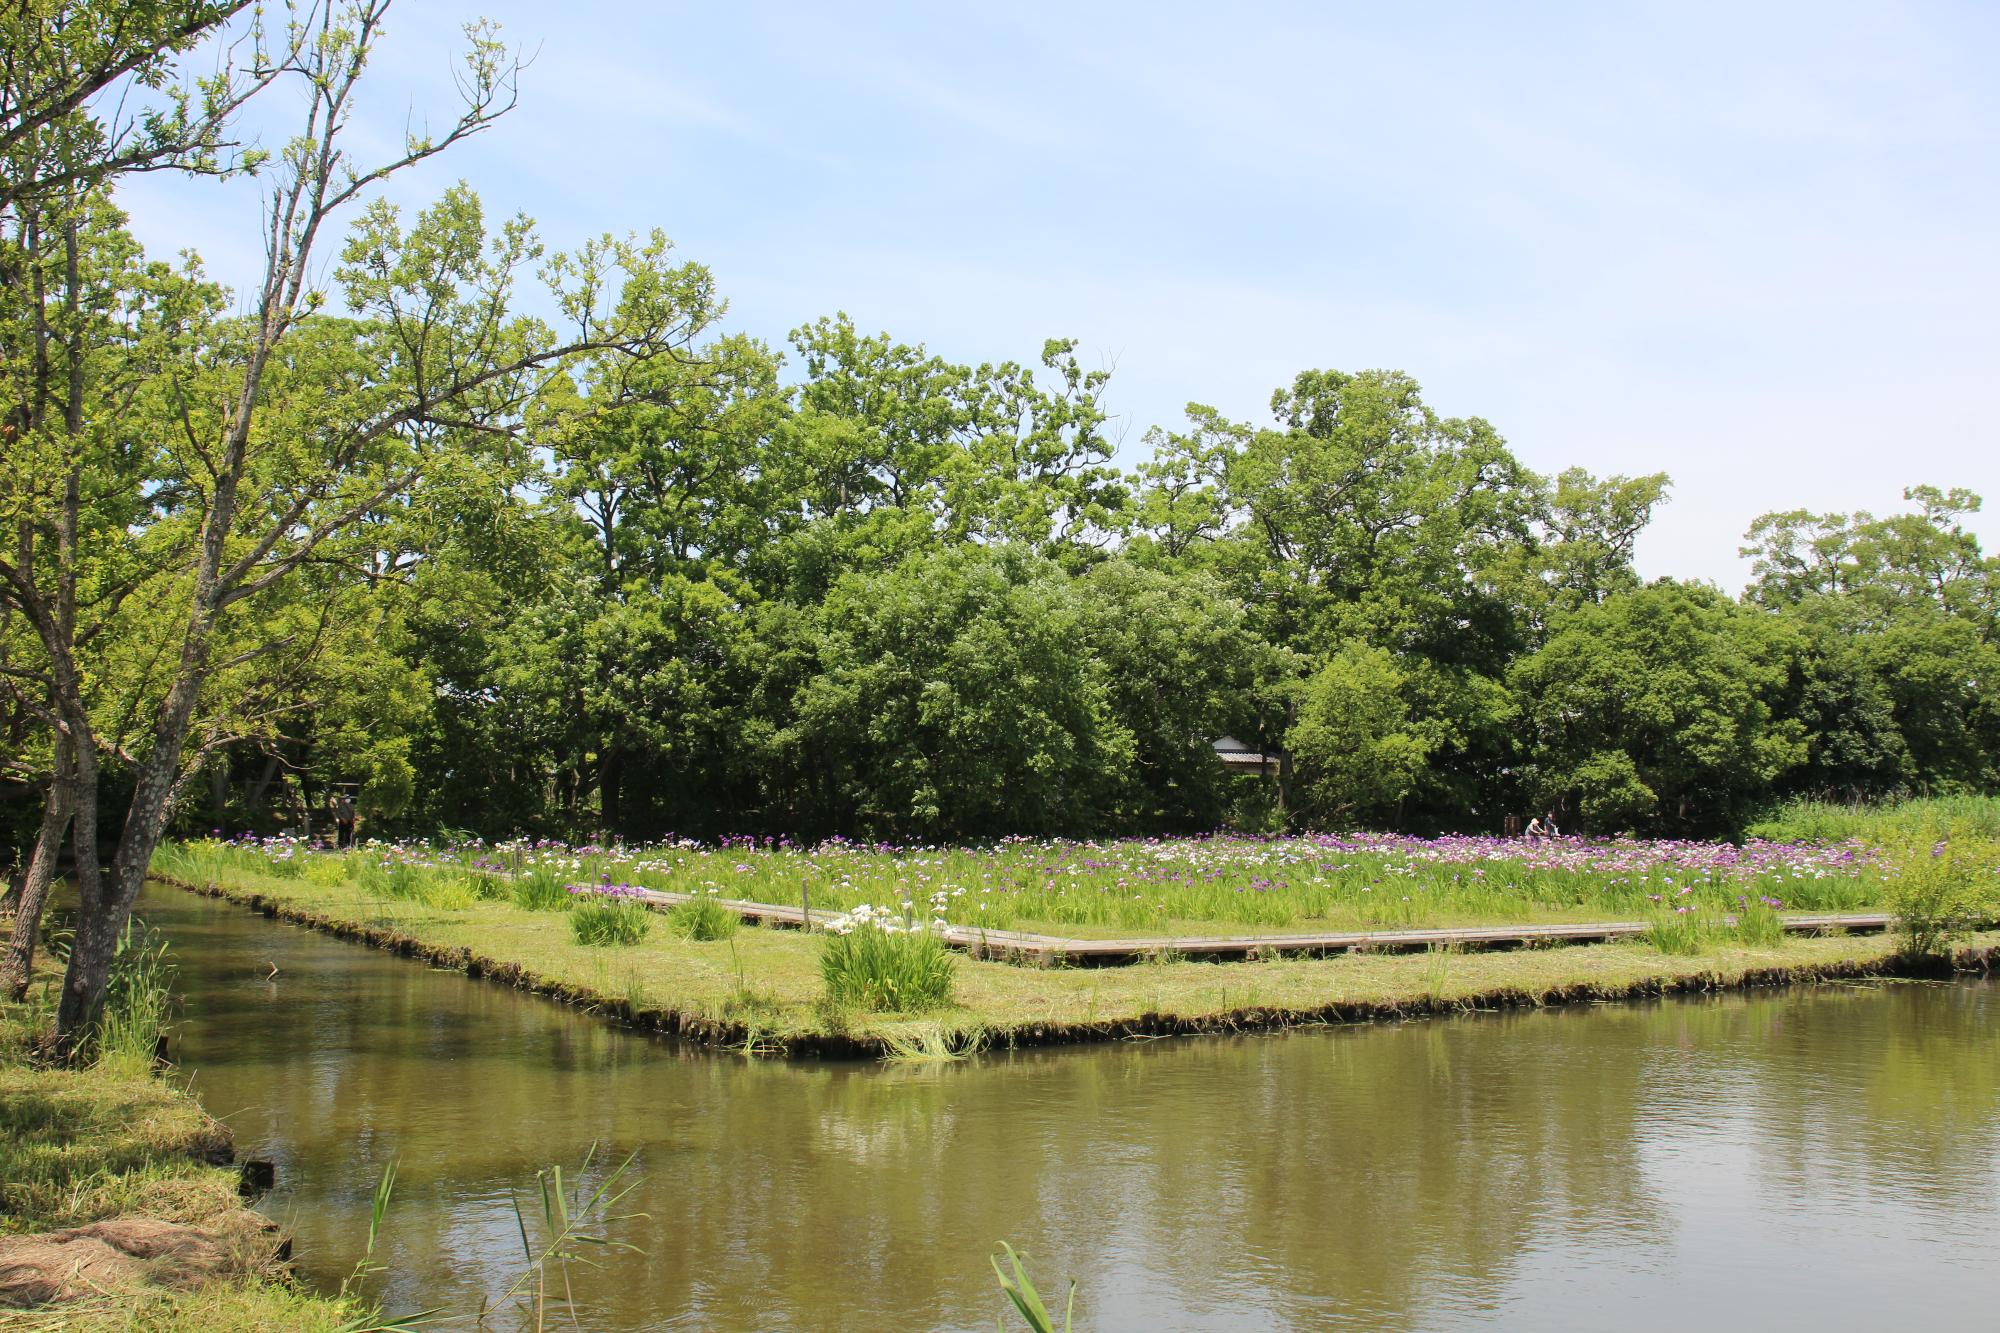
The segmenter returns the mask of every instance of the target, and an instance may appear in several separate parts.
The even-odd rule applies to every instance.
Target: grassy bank
[[[836,1007],[825,1000],[820,939],[789,930],[746,927],[722,939],[696,940],[660,921],[635,944],[601,948],[580,943],[565,910],[534,910],[513,900],[462,893],[435,902],[314,874],[272,874],[219,863],[201,886],[278,916],[603,1009],[641,1025],[716,1044],[746,1043],[798,1053],[867,1054],[988,1044],[1025,1044],[1370,1018],[1469,1007],[1552,1003],[1832,977],[1895,974],[1901,967],[1892,937],[1791,938],[1755,946],[1727,936],[1699,942],[1697,954],[1668,954],[1649,944],[1627,943],[1490,953],[1368,954],[1215,964],[1165,961],[1108,969],[1041,969],[959,958],[949,1004],[918,1015],[891,1015]],[[2000,943],[1999,933],[1969,939],[1972,963]]]
[[[2000,839],[2000,797],[1964,795],[1913,799],[1878,805],[1802,800],[1789,803],[1749,828],[1750,837],[1778,842],[1861,842],[1878,846],[1936,834],[1937,830],[1951,830],[1955,836]]]
[[[8,1309],[0,1287],[0,1322],[11,1328],[212,1330],[339,1329],[364,1313],[356,1303],[314,1297],[286,1284],[274,1262],[279,1237],[239,1199],[227,1131],[203,1112],[189,1093],[152,1070],[150,1034],[141,1053],[115,1046],[90,1068],[51,1068],[33,1059],[34,1041],[48,1030],[56,975],[45,970],[22,1003],[0,1002],[0,1270],[9,1286],[68,1271],[86,1252],[94,1262],[72,1285],[83,1297],[42,1309]],[[63,1249],[50,1248],[48,1233],[87,1232]],[[142,1252],[172,1246],[173,1258],[145,1260]]]

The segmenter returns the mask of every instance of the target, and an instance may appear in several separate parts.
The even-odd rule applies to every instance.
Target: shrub
[[[1953,837],[1948,833],[1934,841],[1921,837],[1908,841],[1897,850],[1891,874],[1884,881],[1884,896],[1904,941],[1904,953],[1915,958],[1946,956],[1957,939],[1992,914],[2000,903],[2000,880],[1996,880],[1996,861],[2000,861],[2000,845],[1975,837]]]
[[[887,1012],[913,1012],[940,1007],[949,1001],[956,965],[942,939],[925,929],[906,930],[891,922],[850,918],[830,928],[822,947],[821,966],[828,999],[837,1006]]]
[[[651,924],[650,911],[639,902],[619,899],[594,899],[576,902],[569,917],[577,943],[587,946],[633,945],[643,940]]]
[[[735,934],[741,923],[739,915],[710,897],[697,897],[672,906],[668,914],[672,928],[691,941],[714,941],[727,939]]]

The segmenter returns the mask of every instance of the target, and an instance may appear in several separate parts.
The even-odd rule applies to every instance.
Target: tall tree
[[[1090,610],[1060,566],[1024,551],[960,546],[913,558],[882,574],[845,576],[835,587],[810,628],[815,668],[792,703],[793,723],[772,737],[774,769],[809,787],[825,828],[858,828],[905,839],[1081,832],[1124,780],[1134,757],[1134,736],[1116,715],[1102,665],[1087,647]]]
[[[1432,748],[1412,720],[1404,695],[1407,679],[1390,653],[1381,649],[1353,643],[1336,652],[1303,687],[1295,724],[1286,732],[1286,744],[1295,765],[1301,808],[1309,817],[1322,821],[1354,822],[1385,819],[1414,786]]]
[[[479,132],[514,105],[517,65],[486,28],[471,28],[460,113],[441,136],[417,136],[378,164],[355,161],[343,138],[387,9],[386,0],[362,0],[337,14],[324,10],[293,66],[307,97],[302,129],[279,156],[264,219],[268,263],[247,321],[190,323],[156,377],[173,428],[155,441],[145,490],[163,495],[156,528],[185,543],[170,575],[176,596],[162,636],[175,646],[152,701],[108,872],[90,855],[78,857],[79,922],[57,1015],[57,1047],[72,1052],[85,1043],[100,1011],[114,949],[175,800],[201,765],[203,697],[227,661],[216,656],[233,619],[258,616],[261,599],[359,534],[369,516],[401,502],[453,456],[512,450],[537,421],[538,396],[552,380],[581,373],[592,360],[682,355],[709,312],[707,273],[695,266],[669,267],[666,241],[592,243],[573,255],[546,258],[554,306],[574,330],[567,338],[512,311],[519,271],[544,256],[524,220],[489,233],[475,196],[454,188],[406,230],[394,206],[378,201],[362,208],[336,271],[356,322],[331,328],[317,316],[327,297],[312,284],[326,230],[382,180]],[[0,585],[35,629],[47,658],[47,684],[77,772],[74,837],[79,849],[96,847],[98,741],[85,698],[86,656],[48,581],[10,559],[0,561]],[[61,522],[98,522],[77,503],[65,505]]]
[[[1520,661],[1510,674],[1529,730],[1532,794],[1602,832],[1629,829],[1690,832],[1737,829],[1774,779],[1806,756],[1798,720],[1774,716],[1773,704],[1787,685],[1785,647],[1779,627],[1707,587],[1662,580],[1578,611],[1536,653]]]
[[[50,200],[73,200],[126,174],[166,170],[218,175],[258,164],[259,154],[239,154],[226,134],[234,113],[295,60],[318,6],[293,11],[283,40],[268,42],[260,8],[242,0],[19,0],[0,9],[0,215]],[[248,9],[258,20],[226,48],[215,74],[181,85],[179,58]]]

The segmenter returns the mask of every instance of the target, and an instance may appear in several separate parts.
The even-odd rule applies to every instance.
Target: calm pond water
[[[990,1329],[1003,1306],[986,1258],[1002,1237],[1031,1252],[1045,1289],[1080,1280],[1079,1325],[1097,1329],[1386,1329],[1993,1328],[2000,1299],[2000,992],[1988,983],[1825,987],[1765,995],[1475,1016],[1433,1022],[996,1055],[940,1069],[784,1062],[691,1052],[504,989],[327,938],[167,888],[152,888],[142,913],[173,940],[189,1005],[174,1048],[206,1107],[232,1124],[242,1154],[274,1159],[281,1183],[262,1206],[293,1229],[304,1274],[332,1287],[359,1257],[373,1185],[392,1156],[401,1173],[380,1259],[391,1313],[441,1304],[464,1313],[514,1280],[522,1253],[510,1193],[528,1201],[537,1167],[577,1164],[594,1141],[618,1157],[636,1150],[641,1182],[613,1236],[640,1248],[577,1273],[584,1328]]]

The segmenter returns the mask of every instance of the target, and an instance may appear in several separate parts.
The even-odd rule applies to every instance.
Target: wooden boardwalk
[[[1039,964],[1122,964],[1163,957],[1211,960],[1259,958],[1278,955],[1421,951],[1434,948],[1477,949],[1521,948],[1549,944],[1592,943],[1641,937],[1650,929],[1648,922],[1629,921],[1581,924],[1515,925],[1395,930],[1166,937],[1077,938],[949,925],[940,932],[946,943],[980,957]],[[1782,918],[1787,933],[1872,932],[1888,929],[1894,919],[1887,913],[1789,914]],[[846,913],[812,908],[809,920],[805,908],[717,898],[719,905],[750,921],[796,928],[806,924],[823,927]],[[659,908],[688,901],[695,895],[638,889],[626,891],[639,900]]]

